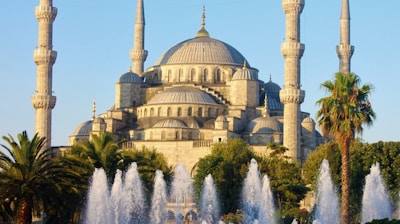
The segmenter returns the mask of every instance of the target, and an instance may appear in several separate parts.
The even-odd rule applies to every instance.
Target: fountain
[[[88,194],[88,198],[86,210],[86,214],[84,218],[84,223],[89,224],[93,224],[112,223],[112,219],[113,220],[110,208],[111,207],[109,197],[109,191],[107,183],[107,179],[106,174],[103,169],[95,169],[91,182]]]
[[[136,163],[132,163],[125,175],[125,181],[122,180],[122,172],[118,170],[116,173],[113,185],[110,193],[108,186],[106,174],[103,169],[96,169],[94,173],[88,195],[88,200],[84,219],[84,223],[91,224],[114,223],[141,223],[145,222],[144,206],[145,202],[142,190],[141,182],[139,176]]]
[[[272,193],[270,189],[270,184],[268,176],[264,176],[262,185],[260,178],[260,174],[258,170],[258,165],[256,160],[252,158],[250,165],[249,170],[245,179],[244,182],[242,197],[243,209],[246,215],[244,222],[247,223],[264,223],[262,224],[276,223],[275,216],[275,209],[273,203]]]
[[[203,188],[201,195],[201,205],[200,216],[203,221],[202,223],[207,224],[217,223],[219,219],[220,215],[220,210],[217,193],[216,190],[212,176],[208,174],[204,181]]]
[[[329,164],[328,160],[324,159],[320,167],[317,184],[317,195],[316,200],[315,219],[313,223],[315,224],[319,223],[324,224],[331,224],[340,223],[338,211],[339,207],[336,190],[335,189],[332,182],[330,172]]]
[[[171,190],[169,199],[169,203],[167,205],[169,211],[174,211],[175,216],[174,218],[178,221],[175,223],[180,224],[182,220],[186,218],[189,219],[189,217],[185,217],[185,215],[189,215],[193,216],[193,211],[196,210],[196,206],[194,202],[192,197],[193,193],[192,180],[184,164],[178,164],[175,168],[174,178],[171,185]],[[190,219],[195,219],[198,217],[190,217]]]
[[[167,203],[166,184],[163,178],[164,175],[163,175],[162,171],[158,170],[156,172],[154,184],[154,190],[152,200],[152,204],[150,212],[150,220],[152,224],[163,224],[167,216],[167,208],[166,210]]]
[[[379,163],[375,163],[377,164],[372,165],[370,169],[370,174],[366,175],[366,180],[362,202],[362,208],[361,223],[369,222],[375,219],[382,219],[386,218],[390,219],[392,210],[389,198],[380,172]]]
[[[174,177],[171,187],[170,198],[167,197],[167,190],[162,171],[156,171],[151,207],[148,215],[144,206],[146,204],[136,163],[132,163],[125,174],[118,169],[110,191],[106,175],[103,169],[95,169],[90,185],[83,223],[92,224],[113,223],[117,224],[134,223],[149,223],[153,224],[174,223],[224,224],[219,219],[219,203],[212,176],[208,175],[204,180],[201,198],[200,219],[197,219],[196,206],[192,198],[192,180],[184,165],[179,163],[176,167]],[[244,223],[258,224],[273,224],[277,223],[276,219],[272,193],[270,187],[270,180],[266,174],[261,180],[256,159],[252,159],[243,185],[242,200],[242,207],[245,214]],[[361,224],[377,219],[391,218],[392,208],[380,172],[378,163],[371,167],[370,174],[366,177],[366,181],[362,203],[362,211]],[[335,189],[331,179],[328,160],[324,160],[321,164],[318,177],[314,224],[340,223],[338,208],[339,207]],[[294,219],[293,224],[298,223]]]

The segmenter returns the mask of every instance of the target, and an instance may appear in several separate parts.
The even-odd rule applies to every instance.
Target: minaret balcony
[[[56,101],[56,96],[48,95],[33,95],[32,98],[32,104],[35,109],[52,109],[55,107]]]
[[[303,90],[297,89],[285,88],[281,90],[280,90],[279,94],[281,102],[284,104],[292,103],[295,104],[300,104],[304,102],[305,95],[305,91]]]
[[[283,10],[284,8],[285,14],[300,14],[302,11],[304,7],[305,2],[303,1],[305,0],[282,0]]]
[[[301,43],[297,42],[286,42],[281,44],[281,51],[285,59],[287,57],[292,57],[301,58],[303,54],[305,49],[305,45]]]
[[[336,45],[336,50],[339,57],[340,58],[349,58],[353,55],[354,51],[354,46],[347,44],[341,44],[337,46]]]
[[[47,5],[40,5],[36,7],[35,8],[35,14],[38,21],[42,20],[49,21],[53,22],[55,20],[57,13],[57,8]]]
[[[54,64],[57,57],[57,52],[52,50],[38,48],[33,51],[33,56],[34,60],[37,65],[44,64]]]

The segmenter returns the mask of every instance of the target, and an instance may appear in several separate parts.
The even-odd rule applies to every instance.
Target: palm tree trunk
[[[349,222],[349,201],[350,193],[349,195],[350,181],[350,174],[349,153],[349,146],[348,141],[345,140],[341,145],[341,156],[342,166],[341,164],[342,171],[341,175],[342,181],[341,179],[342,184],[341,188],[341,223],[344,224],[348,224]]]
[[[32,222],[32,205],[28,197],[23,197],[20,202],[18,210],[18,224],[31,224]]]

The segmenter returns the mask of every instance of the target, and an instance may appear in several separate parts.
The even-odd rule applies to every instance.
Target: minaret
[[[40,4],[35,8],[35,12],[38,22],[38,45],[33,53],[33,57],[36,64],[36,89],[35,93],[32,97],[32,103],[35,110],[35,132],[41,137],[46,137],[47,142],[45,147],[51,147],[51,132],[52,110],[54,108],[56,101],[56,97],[52,95],[52,75],[53,65],[55,62],[57,56],[57,52],[52,50],[52,45],[53,23],[57,14],[57,9],[52,6],[52,0],[40,0]]]
[[[283,9],[286,15],[286,31],[285,42],[281,45],[281,49],[284,59],[284,84],[283,88],[280,92],[280,99],[284,106],[284,129],[283,136],[284,134],[283,145],[288,148],[287,155],[291,158],[301,162],[301,145],[300,140],[301,132],[301,128],[300,124],[301,120],[300,104],[304,101],[305,92],[299,88],[301,87],[300,80],[300,60],[304,51],[304,44],[300,44],[300,15],[304,6],[304,0],[282,0]]]
[[[350,43],[350,17],[349,4],[349,0],[342,0],[342,4],[340,20],[340,44],[338,45],[336,49],[339,59],[339,71],[343,73],[347,74],[351,72],[351,58],[353,54],[354,50],[354,45],[353,47]]]
[[[134,45],[133,49],[131,49],[130,53],[131,59],[133,63],[133,72],[139,75],[143,74],[144,68],[144,63],[146,59],[148,54],[147,50],[144,50],[144,30],[145,26],[144,11],[143,0],[138,0],[137,2],[136,15],[134,29]]]

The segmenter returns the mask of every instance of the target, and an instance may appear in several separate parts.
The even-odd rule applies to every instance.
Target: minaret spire
[[[301,132],[300,119],[301,119],[300,104],[304,101],[305,91],[300,89],[301,85],[300,80],[300,60],[304,51],[304,44],[300,43],[300,15],[304,6],[304,0],[282,0],[283,9],[286,15],[286,32],[285,43],[281,44],[281,49],[284,59],[284,84],[283,88],[280,92],[280,99],[284,106],[284,129],[283,136],[284,134],[283,145],[289,149],[287,152],[287,156],[301,163],[302,158],[300,137]]]
[[[32,97],[32,104],[35,110],[35,132],[41,137],[46,137],[46,148],[51,147],[51,134],[52,110],[55,106],[56,102],[56,97],[52,95],[52,78],[53,64],[56,62],[57,52],[52,50],[53,23],[57,14],[57,9],[51,5],[54,0],[40,0],[40,4],[35,9],[35,13],[38,23],[38,45],[33,54],[34,61],[36,65],[36,89],[35,93]]]
[[[354,48],[350,43],[350,19],[349,0],[342,0],[341,12],[340,21],[340,43],[337,47],[336,49],[339,59],[339,71],[347,74],[351,72],[351,58],[353,54],[354,50]]]
[[[145,21],[144,12],[143,0],[138,0],[137,3],[136,11],[136,15],[134,29],[134,45],[133,49],[131,49],[130,53],[131,59],[133,63],[133,72],[138,74],[139,75],[143,74],[144,68],[144,63],[147,57],[148,52],[144,48]]]

